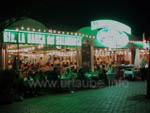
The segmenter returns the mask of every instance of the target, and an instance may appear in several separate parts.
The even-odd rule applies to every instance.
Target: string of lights
[[[35,32],[42,32],[47,33],[58,34],[71,35],[80,36],[91,39],[96,39],[96,36],[90,35],[85,34],[77,32],[67,32],[69,31],[65,32],[67,31],[63,31],[52,29],[47,29],[49,30],[43,29],[45,30],[38,29],[36,30],[35,28],[31,28],[29,27],[25,28],[23,25],[21,28],[17,27],[16,30],[17,31],[25,30]]]

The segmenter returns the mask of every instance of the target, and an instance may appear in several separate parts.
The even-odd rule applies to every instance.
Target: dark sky
[[[27,1],[14,2],[16,1],[10,2],[6,1],[6,3],[3,3],[4,8],[1,8],[0,14],[1,14],[0,18],[0,22],[11,17],[18,16],[27,16],[40,21],[43,23],[49,24],[49,26],[52,25],[56,25],[65,26],[76,29],[86,26],[90,26],[90,22],[93,20],[102,19],[111,19],[119,21],[131,27],[132,29],[133,34],[137,36],[141,36],[143,32],[145,32],[147,37],[150,37],[150,7],[149,3],[143,0],[139,1],[139,0],[134,1],[132,0],[96,0],[98,1],[92,0],[83,0],[78,1],[72,0],[68,1],[64,0],[53,0],[53,2],[50,0],[33,1],[29,1],[25,0]]]

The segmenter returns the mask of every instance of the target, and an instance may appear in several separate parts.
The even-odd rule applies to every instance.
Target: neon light
[[[82,44],[82,38],[81,36],[71,35],[54,34],[38,32],[28,31],[21,31],[23,30],[17,31],[15,30],[5,29],[3,33],[3,42],[8,43],[13,43],[30,44],[41,44],[56,45],[60,45],[77,46],[81,46]]]
[[[23,33],[19,33],[18,36],[19,43],[25,43],[25,35]]]
[[[56,36],[56,45],[65,45],[65,38],[62,36]]]
[[[131,28],[126,25],[116,21],[110,20],[98,20],[96,21],[92,21],[91,24],[91,29],[93,30],[102,28],[113,29],[118,31],[125,32],[129,34],[131,34]]]
[[[128,37],[125,33],[121,32],[118,32],[114,30],[110,29],[104,29],[100,30],[97,34],[97,39],[100,43],[106,47],[113,48],[119,48],[123,47],[127,45],[129,41]]]
[[[54,40],[55,39],[54,36],[48,36],[47,39],[47,44],[49,45],[53,45],[55,43]]]
[[[96,21],[92,21],[91,24],[91,29],[93,30],[100,29],[97,34],[97,39],[102,46],[112,48],[122,48],[126,46],[129,42],[128,36],[125,33],[131,34],[131,28],[119,22],[111,20],[98,20]]]

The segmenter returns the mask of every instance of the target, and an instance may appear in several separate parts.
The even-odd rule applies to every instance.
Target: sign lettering
[[[82,44],[82,37],[80,36],[67,35],[55,34],[45,33],[39,32],[23,31],[19,31],[7,29],[5,29],[3,33],[3,42],[6,43],[24,44],[39,44],[56,45],[61,45],[65,46],[63,45],[72,46],[81,46]]]

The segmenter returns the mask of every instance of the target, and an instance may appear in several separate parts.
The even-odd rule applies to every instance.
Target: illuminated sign
[[[39,44],[56,45],[60,45],[65,46],[63,45],[72,46],[81,46],[82,44],[82,37],[80,36],[67,35],[57,34],[44,33],[40,32],[23,31],[21,31],[23,30],[19,31],[7,29],[5,29],[3,33],[3,42],[7,43],[24,44]]]
[[[99,42],[101,44],[106,47],[113,48],[121,48],[127,45],[129,41],[128,37],[126,33],[131,34],[131,28],[119,22],[110,20],[100,20],[96,21],[92,21],[91,24],[91,28],[92,30],[99,29],[100,29],[97,34],[97,39]]]
[[[126,25],[116,21],[110,20],[98,20],[96,21],[92,21],[91,24],[91,29],[93,30],[102,28],[103,29],[104,28],[111,29],[122,32],[127,32],[125,33],[131,34],[131,28]]]
[[[128,37],[125,33],[121,32],[118,32],[114,30],[110,29],[103,29],[99,31],[97,35],[97,40],[103,45],[110,48],[120,48],[126,45],[127,45],[127,44],[129,41]]]

